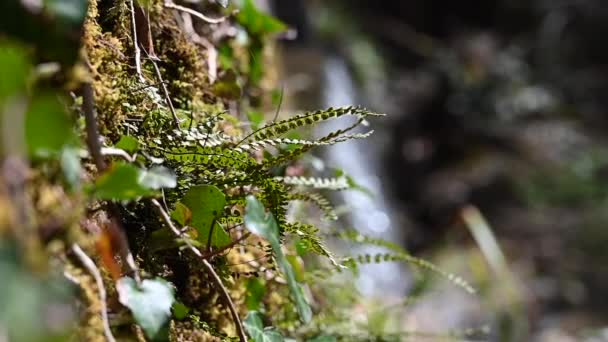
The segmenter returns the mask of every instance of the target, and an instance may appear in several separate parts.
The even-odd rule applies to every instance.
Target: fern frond
[[[350,230],[343,231],[335,234],[334,235],[344,240],[345,240],[361,244],[371,245],[384,248],[393,252],[404,254],[409,254],[404,248],[397,244],[387,241],[383,239],[371,237],[366,235],[364,235],[355,230],[350,229]]]
[[[334,209],[329,200],[322,195],[318,193],[303,193],[297,192],[289,194],[289,200],[298,200],[311,203],[315,205],[324,213],[324,217],[328,220],[336,221],[338,217]]]
[[[300,242],[304,244],[307,249],[319,255],[325,256],[329,259],[333,266],[341,268],[345,268],[346,267],[337,262],[334,256],[326,247],[319,233],[319,229],[312,225],[299,222],[295,222],[293,223],[286,223],[284,227],[285,232],[296,236],[300,238]]]
[[[280,121],[270,123],[262,127],[243,138],[242,142],[248,141],[251,139],[259,141],[279,136],[289,131],[302,127],[313,125],[313,124],[348,115],[352,115],[356,116],[360,119],[370,116],[382,116],[383,114],[374,113],[364,108],[356,106],[344,106],[346,107],[330,108],[323,110],[308,112]]]
[[[303,176],[288,176],[282,177],[274,177],[274,179],[282,182],[289,185],[294,185],[311,187],[317,189],[339,190],[343,190],[349,188],[348,180],[344,177],[330,178],[302,177]]]
[[[349,264],[354,267],[358,264],[365,264],[385,262],[405,262],[413,266],[433,272],[441,276],[457,286],[462,288],[469,293],[473,294],[477,292],[469,283],[462,278],[454,274],[445,271],[434,264],[423,259],[417,258],[407,254],[399,253],[395,254],[385,253],[380,253],[376,254],[364,254],[355,256],[348,258],[345,264]]]

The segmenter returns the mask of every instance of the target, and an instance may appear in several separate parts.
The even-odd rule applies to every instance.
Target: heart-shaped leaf
[[[192,186],[181,200],[180,203],[188,208],[191,212],[190,225],[198,231],[198,241],[203,244],[207,244],[209,237],[211,228],[213,225],[213,230],[211,238],[211,245],[217,247],[223,247],[231,242],[230,236],[215,220],[222,215],[226,202],[225,195],[220,189],[212,185]]]
[[[158,190],[162,188],[173,188],[177,185],[177,181],[176,176],[173,171],[163,166],[155,166],[150,169],[146,171],[142,171],[139,179],[139,183],[146,188],[151,189]]]
[[[168,321],[171,316],[171,309],[175,300],[173,287],[168,282],[161,278],[157,278],[153,280],[143,280],[140,286],[131,277],[123,277],[116,282],[116,287],[119,297],[119,301],[131,311],[137,323],[144,331],[147,336],[152,339],[157,338],[162,329]]]
[[[103,174],[99,177],[95,183],[95,188],[94,193],[98,198],[108,200],[129,200],[144,196],[152,195],[154,192],[150,189],[142,185],[139,180],[142,174],[141,170],[133,165],[120,162],[114,164]]]
[[[176,175],[170,170],[161,166],[154,167],[149,170],[142,170],[131,164],[119,162],[112,165],[113,166],[96,180],[94,193],[98,198],[108,200],[130,200],[145,196],[149,196],[155,194],[155,190],[163,188],[171,188],[176,186]]]
[[[294,299],[298,313],[302,322],[307,323],[311,321],[312,317],[312,311],[303,293],[302,289],[296,280],[293,269],[282,251],[279,238],[279,228],[275,219],[271,213],[266,213],[263,204],[256,198],[252,194],[246,197],[246,211],[244,219],[247,229],[253,233],[266,239],[271,244],[277,263],[284,274],[287,281],[287,284]]]
[[[250,311],[243,322],[244,327],[247,332],[252,339],[256,342],[283,342],[284,340],[283,336],[277,331],[273,328],[264,328],[261,316],[261,314],[255,311]]]

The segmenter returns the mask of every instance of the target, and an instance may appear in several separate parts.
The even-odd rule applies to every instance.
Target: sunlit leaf
[[[306,300],[301,287],[296,280],[293,269],[282,251],[279,238],[279,226],[271,213],[266,213],[263,204],[253,195],[247,196],[246,212],[244,217],[246,228],[253,233],[266,239],[271,244],[277,263],[284,274],[287,281],[287,284],[294,299],[298,313],[302,322],[307,323],[312,319],[312,311]]]
[[[139,143],[137,139],[131,136],[126,135],[122,135],[120,139],[115,145],[115,147],[123,150],[129,153],[133,153],[137,151],[139,147]]]
[[[144,331],[149,338],[153,339],[157,337],[171,316],[171,309],[174,302],[174,289],[168,282],[161,278],[157,278],[153,280],[143,280],[139,287],[134,279],[127,277],[122,277],[116,284],[116,289],[118,293],[120,302],[130,309],[136,322]]]
[[[174,188],[177,184],[177,179],[175,173],[171,170],[163,166],[155,166],[150,169],[146,171],[140,171],[141,173],[139,180],[139,183],[146,188],[151,189],[158,190],[164,188]]]
[[[252,339],[256,342],[283,342],[284,340],[283,336],[279,332],[272,328],[264,328],[261,316],[261,314],[255,311],[250,311],[243,322],[244,327],[247,332]]]
[[[211,245],[217,247],[221,247],[226,245],[231,242],[229,234],[215,221],[222,215],[226,201],[224,193],[218,188],[212,185],[192,186],[180,202],[190,210],[191,214],[190,226],[194,227],[198,232],[198,241],[207,245],[211,228],[213,225],[213,230],[211,238]]]
[[[154,192],[140,183],[140,179],[142,174],[141,170],[133,165],[124,163],[115,163],[103,174],[96,180],[94,193],[98,198],[108,200],[128,200],[135,199],[140,197],[152,195]]]
[[[171,213],[171,218],[177,222],[182,226],[188,225],[190,222],[192,217],[192,213],[189,208],[185,205],[179,202],[176,203],[176,208]]]

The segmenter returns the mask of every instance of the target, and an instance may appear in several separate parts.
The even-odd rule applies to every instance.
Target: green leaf
[[[79,186],[80,182],[80,178],[82,171],[78,149],[69,147],[67,147],[62,150],[61,155],[61,167],[65,178],[70,187],[73,189]]]
[[[185,205],[191,212],[190,226],[194,227],[198,233],[198,240],[203,244],[207,244],[211,227],[213,225],[213,233],[211,239],[212,246],[219,247],[225,246],[231,242],[230,237],[226,231],[220,225],[216,223],[217,219],[222,216],[226,201],[224,193],[218,188],[212,185],[192,186],[181,200],[181,204]]]
[[[177,301],[172,305],[173,315],[174,317],[179,320],[183,320],[183,319],[187,318],[190,312],[190,308],[182,303]]]
[[[303,323],[307,323],[311,321],[312,317],[312,311],[306,300],[301,287],[296,280],[293,269],[282,251],[279,238],[279,226],[271,213],[266,213],[263,205],[253,194],[246,197],[246,211],[244,219],[247,229],[253,233],[266,239],[270,243],[275,255],[276,261],[286,278],[287,284],[294,299],[300,319]]]
[[[190,222],[192,217],[192,213],[188,207],[183,204],[179,202],[176,203],[176,208],[171,213],[171,218],[177,222],[182,226],[190,225],[189,224]]]
[[[256,111],[248,111],[247,113],[247,117],[249,121],[251,124],[253,130],[257,130],[262,124],[264,120],[264,115],[262,112]]]
[[[123,150],[131,154],[135,152],[139,149],[139,143],[137,139],[131,136],[126,135],[122,135],[120,139],[115,145],[115,147]]]
[[[2,43],[4,44],[0,44],[0,73],[3,77],[0,77],[0,106],[9,97],[25,90],[26,84],[31,68],[28,56],[23,48],[15,45],[11,45]]]
[[[168,282],[161,278],[157,278],[153,280],[143,280],[140,286],[131,277],[123,277],[117,281],[116,286],[120,302],[131,310],[136,321],[144,331],[147,336],[152,339],[157,338],[162,329],[168,321],[171,315],[171,309],[175,300],[173,287]]]
[[[156,190],[163,188],[171,188],[176,186],[176,177],[172,171],[164,167],[160,166],[154,167],[149,170],[142,170],[133,165],[122,162],[117,162],[108,170],[98,178],[95,184],[94,194],[100,199],[111,200],[131,200],[141,197],[154,195]]]
[[[96,180],[94,193],[97,198],[108,200],[130,200],[154,194],[154,192],[140,183],[142,172],[140,169],[130,164],[120,162],[112,165],[109,169]]]
[[[48,157],[57,155],[68,142],[75,140],[75,135],[72,129],[72,122],[66,114],[62,105],[57,97],[53,95],[48,94],[34,98],[31,103],[26,114],[25,125],[25,137],[30,155],[38,157]]]
[[[151,189],[158,190],[162,188],[173,188],[177,185],[177,181],[176,176],[173,171],[163,166],[156,166],[146,171],[142,171],[139,179],[139,183],[146,188]]]
[[[250,311],[243,322],[244,327],[247,332],[252,339],[256,342],[283,342],[284,340],[283,336],[279,332],[272,328],[264,328],[260,312],[254,311]]]
[[[241,8],[237,16],[238,22],[247,29],[249,33],[256,35],[263,35],[282,32],[287,29],[287,25],[272,16],[261,11],[257,8],[252,0],[244,0]]]
[[[247,280],[246,285],[246,297],[245,302],[248,310],[258,310],[263,297],[265,296],[266,289],[262,280],[256,277],[252,277]]]

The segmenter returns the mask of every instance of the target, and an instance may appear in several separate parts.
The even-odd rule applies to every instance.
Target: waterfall
[[[326,163],[333,167],[341,169],[353,178],[357,183],[371,192],[373,196],[354,190],[340,192],[341,200],[349,209],[346,218],[350,225],[362,234],[384,239],[398,243],[400,235],[395,224],[394,216],[384,196],[379,175],[381,146],[374,146],[373,141],[367,139],[351,141],[330,146],[325,151],[325,157]],[[377,297],[382,299],[397,298],[404,296],[410,283],[410,276],[402,265],[395,263],[381,263],[370,265],[361,265],[361,274],[357,280],[357,286],[363,295],[370,297]],[[322,103],[324,107],[333,107],[356,104],[360,103],[352,77],[344,60],[335,56],[329,56],[323,61]],[[385,252],[384,250],[373,246],[364,246],[350,251],[353,255]],[[340,128],[340,121],[329,122],[327,129],[332,130]]]

